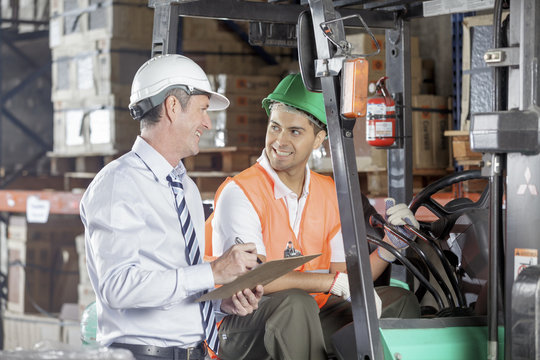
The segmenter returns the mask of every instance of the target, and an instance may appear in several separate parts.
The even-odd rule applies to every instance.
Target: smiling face
[[[266,136],[265,147],[265,151],[272,167],[279,174],[282,172],[290,176],[299,174],[303,174],[307,162],[312,151],[321,145],[326,135],[325,131],[320,131],[315,135],[313,125],[307,117],[298,112],[290,112],[277,108],[271,111]]]
[[[194,95],[190,97],[187,106],[176,113],[177,115],[172,130],[174,133],[176,139],[182,139],[177,143],[178,147],[177,151],[181,156],[183,158],[195,155],[199,152],[199,140],[204,131],[211,128],[211,122],[207,111],[209,104],[209,98],[205,95]]]

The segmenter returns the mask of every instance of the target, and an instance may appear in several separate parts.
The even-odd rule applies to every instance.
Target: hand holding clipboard
[[[252,270],[247,272],[233,281],[220,287],[213,291],[207,293],[196,300],[198,302],[210,300],[221,299],[227,298],[238,292],[247,288],[251,289],[260,284],[263,286],[278,278],[321,255],[322,254],[317,254],[313,255],[293,257],[270,261],[260,264]]]

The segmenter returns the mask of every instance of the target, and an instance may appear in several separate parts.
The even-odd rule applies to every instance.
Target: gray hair
[[[144,116],[140,121],[140,128],[141,130],[150,128],[159,122],[162,115],[164,101],[147,112]],[[180,88],[172,88],[167,91],[165,98],[166,99],[170,96],[176,97],[180,103],[183,111],[187,109],[191,96],[184,90]]]

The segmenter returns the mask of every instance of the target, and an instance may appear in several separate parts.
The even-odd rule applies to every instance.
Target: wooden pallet
[[[96,173],[107,164],[119,156],[116,154],[95,154],[73,155],[58,154],[50,152],[46,155],[50,158],[51,166],[51,175],[62,175],[69,172],[86,173]]]
[[[50,160],[51,167],[50,170],[51,175],[63,177],[63,191],[70,191],[74,189],[85,189],[90,183],[97,173],[107,164],[119,156],[119,154],[96,154],[74,155],[59,154],[53,153],[47,153]]]

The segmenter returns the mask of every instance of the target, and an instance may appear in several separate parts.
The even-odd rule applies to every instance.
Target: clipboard
[[[261,264],[239,277],[235,280],[201,296],[195,301],[198,302],[227,298],[238,292],[247,288],[252,289],[258,284],[265,285],[278,278],[284,275],[288,272],[304,264],[321,255],[322,254],[314,254],[316,255],[299,256],[270,261]]]

